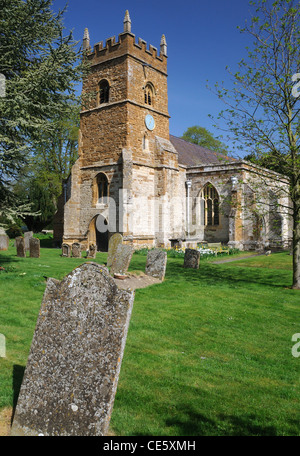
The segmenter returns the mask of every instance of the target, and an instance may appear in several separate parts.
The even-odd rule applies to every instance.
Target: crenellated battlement
[[[150,65],[154,65],[160,71],[166,72],[167,68],[167,47],[165,37],[163,34],[160,44],[160,51],[154,46],[150,44],[148,49],[146,41],[140,38],[139,37],[136,43],[136,37],[131,31],[131,22],[128,11],[126,11],[124,22],[124,31],[118,35],[118,41],[115,36],[114,36],[107,39],[104,46],[102,41],[96,43],[93,48],[90,46],[88,30],[85,28],[83,43],[83,49],[85,50],[87,57],[91,62],[92,66],[97,65],[103,62],[114,58],[118,58],[124,55],[130,55],[135,58]]]

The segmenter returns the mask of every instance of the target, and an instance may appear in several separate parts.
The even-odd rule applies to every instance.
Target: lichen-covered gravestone
[[[48,279],[19,396],[11,432],[12,435],[25,436],[43,435],[48,436],[96,436],[107,435],[125,344],[134,298],[134,292],[119,289],[105,267],[93,262],[88,262],[76,268],[61,281]]]
[[[159,278],[160,280],[164,280],[167,262],[167,253],[164,251],[157,249],[153,249],[148,252],[147,257],[145,272],[146,274],[156,278]]]
[[[112,235],[109,241],[108,249],[107,262],[107,266],[109,269],[112,265],[118,247],[123,241],[123,237],[120,233],[116,233]]]
[[[71,255],[71,246],[68,244],[64,243],[63,245],[62,243],[62,257],[70,257]]]
[[[26,257],[26,252],[24,238],[21,236],[17,237],[16,236],[15,243],[16,241],[17,256],[20,257]]]
[[[32,238],[29,239],[30,257],[35,258],[40,258],[40,240],[32,237]]]
[[[97,246],[94,244],[90,244],[89,247],[87,255],[87,258],[96,258]]]
[[[81,258],[81,244],[79,243],[73,243],[72,246],[72,256],[76,258]]]
[[[130,245],[123,244],[119,244],[117,248],[116,253],[113,259],[112,265],[110,271],[113,276],[115,274],[120,275],[125,275],[128,269],[133,254],[134,248]]]
[[[33,232],[31,231],[29,231],[24,233],[24,237],[25,247],[26,251],[29,251],[30,249],[30,240],[33,236]]]
[[[192,268],[197,269],[199,268],[200,256],[200,252],[194,249],[187,249],[185,250],[184,263],[184,268]]]
[[[0,234],[0,250],[8,250],[9,244],[9,237],[5,234]]]

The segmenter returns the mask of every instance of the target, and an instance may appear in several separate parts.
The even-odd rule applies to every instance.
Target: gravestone
[[[31,231],[29,231],[24,233],[24,237],[25,247],[26,251],[29,251],[30,249],[30,243],[29,245],[30,240],[33,236],[33,232]]]
[[[114,233],[110,238],[108,248],[107,263],[107,267],[110,268],[111,268],[113,261],[114,257],[115,257],[118,246],[123,243],[123,236],[119,233]]]
[[[8,250],[9,244],[9,237],[5,234],[0,234],[0,250]]]
[[[90,244],[89,247],[88,251],[87,258],[96,258],[97,246],[94,244]]]
[[[116,251],[112,264],[110,271],[113,276],[114,274],[121,275],[125,275],[128,269],[133,254],[134,248],[130,245],[123,244],[119,244]]]
[[[184,263],[184,268],[192,268],[197,269],[199,268],[200,256],[200,252],[196,250],[192,249],[187,249],[185,250]]]
[[[159,278],[160,280],[164,280],[165,273],[166,269],[167,259],[167,253],[164,251],[158,249],[148,250],[145,272],[146,274],[156,278]]]
[[[31,347],[14,417],[11,434],[15,436],[103,436],[107,433],[115,395],[134,298],[134,292],[119,289],[107,268],[91,261],[76,268],[61,281],[48,279]]]
[[[73,243],[72,246],[72,256],[75,258],[81,258],[81,244],[79,243]]]
[[[26,252],[24,238],[21,236],[15,238],[17,252],[17,256],[20,257],[26,257]]]
[[[68,244],[64,244],[66,243],[62,244],[62,255],[60,256],[66,257],[70,257],[71,255],[71,246]]]
[[[29,239],[30,257],[35,258],[39,258],[40,256],[40,240],[32,237],[32,238]]]

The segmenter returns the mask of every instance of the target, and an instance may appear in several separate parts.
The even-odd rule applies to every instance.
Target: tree
[[[51,9],[51,0],[2,0],[0,15],[1,30],[0,37],[0,72],[5,83],[5,96],[0,96],[0,215],[19,216],[22,212],[19,199],[12,193],[12,185],[18,177],[19,173],[30,161],[33,152],[42,135],[55,136],[57,128],[57,119],[66,113],[70,104],[76,99],[75,92],[75,85],[81,78],[83,68],[76,42],[72,39],[72,34],[64,35],[62,18],[64,12],[54,13]]]
[[[203,127],[197,126],[197,125],[188,128],[183,134],[181,138],[187,141],[201,146],[211,150],[217,152],[224,154],[227,154],[227,147],[220,141],[213,136],[213,134]]]
[[[14,187],[14,192],[24,204],[31,203],[33,211],[40,215],[24,214],[24,220],[28,228],[33,231],[37,232],[44,228],[52,222],[55,213],[57,209],[58,198],[62,193],[62,183],[69,175],[78,155],[77,150],[78,143],[79,117],[80,105],[70,105],[65,117],[60,117],[56,122],[56,131],[55,135],[45,132],[35,146],[35,147],[30,165],[24,170],[22,178],[20,178]]]
[[[292,204],[283,210],[288,210],[293,220],[293,288],[300,289],[300,142],[298,133],[300,121],[299,117],[300,107],[299,98],[293,86],[300,77],[298,73],[300,66],[300,8],[299,3],[292,0],[278,0],[271,3],[264,0],[250,3],[256,9],[251,21],[240,31],[250,35],[253,40],[253,46],[248,52],[248,61],[242,60],[239,64],[239,71],[233,73],[229,70],[233,80],[233,89],[227,89],[216,83],[216,93],[227,105],[226,109],[220,113],[218,118],[224,121],[230,138],[240,144],[240,148],[265,163],[273,164],[280,163],[280,172],[289,178],[289,196]]]

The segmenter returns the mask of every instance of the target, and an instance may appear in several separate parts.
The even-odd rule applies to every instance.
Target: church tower
[[[162,36],[159,51],[151,45],[147,49],[147,43],[139,38],[137,42],[131,30],[131,19],[127,10],[123,23],[124,28],[117,41],[114,37],[107,39],[105,45],[101,41],[91,48],[88,30],[84,30],[83,47],[90,69],[84,80],[82,89],[83,101],[80,117],[79,150],[79,157],[73,168],[65,193],[63,243],[81,242],[87,249],[90,243],[97,243],[98,250],[106,250],[109,236],[115,232],[123,234],[124,242],[139,246],[169,246],[171,237],[181,235],[184,206],[180,207],[174,224],[170,217],[174,212],[174,208],[169,209],[169,196],[181,198],[184,190],[184,169],[178,165],[178,154],[169,140],[169,123],[167,81],[167,46],[165,36]]]

